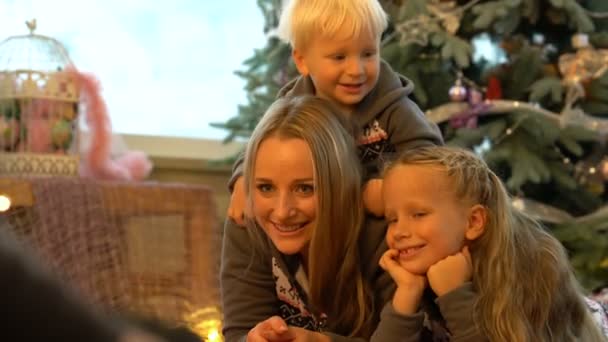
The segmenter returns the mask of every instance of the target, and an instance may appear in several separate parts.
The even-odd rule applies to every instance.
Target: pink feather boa
[[[81,99],[86,105],[86,121],[90,131],[91,141],[89,148],[85,151],[80,164],[80,176],[101,180],[115,180],[134,181],[141,180],[148,176],[152,169],[152,163],[142,151],[128,151],[118,158],[112,159],[111,154],[111,125],[105,102],[102,97],[99,83],[93,75],[82,73],[73,68],[69,68],[65,70],[73,78],[81,93]]]

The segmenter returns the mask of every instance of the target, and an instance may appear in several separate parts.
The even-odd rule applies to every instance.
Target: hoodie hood
[[[414,91],[414,85],[410,80],[394,71],[386,61],[382,60],[380,64],[380,68],[378,81],[376,85],[368,95],[358,104],[351,118],[356,121],[358,125],[362,127],[373,121],[376,117],[382,113],[389,107],[395,103],[408,96]],[[300,76],[286,84],[278,93],[278,98],[296,96],[310,94],[315,95],[315,88],[311,78]]]

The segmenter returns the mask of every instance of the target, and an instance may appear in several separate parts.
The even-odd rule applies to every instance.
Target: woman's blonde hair
[[[314,173],[314,188],[317,196],[315,225],[309,246],[308,255],[309,302],[316,313],[324,313],[328,315],[328,327],[333,331],[349,335],[358,335],[367,334],[371,307],[367,286],[361,274],[358,247],[358,241],[364,215],[361,203],[361,173],[354,140],[350,132],[350,127],[342,116],[325,100],[312,96],[278,99],[267,111],[256,127],[247,145],[244,162],[244,177],[249,209],[253,209],[254,174],[257,152],[261,143],[270,136],[285,139],[302,139],[307,143],[311,151]]]
[[[305,49],[313,37],[321,36],[326,37],[334,37],[338,31],[345,29],[350,33],[350,37],[359,37],[366,29],[379,38],[388,25],[388,17],[378,0],[287,0],[281,14],[278,30],[279,38],[286,42],[290,43],[293,48],[300,49]]]
[[[539,223],[512,206],[510,197],[501,180],[492,172],[484,161],[469,151],[457,148],[435,146],[419,148],[405,153],[384,171],[389,172],[396,165],[423,164],[444,167],[457,199],[483,205],[487,210],[487,220],[484,233],[469,245],[473,263],[473,284],[479,296],[474,309],[476,322],[483,333],[492,341],[604,341],[599,328],[593,320],[585,304],[582,290],[572,271],[567,254],[561,243],[543,228]]]

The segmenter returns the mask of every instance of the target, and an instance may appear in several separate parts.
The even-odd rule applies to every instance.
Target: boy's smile
[[[311,40],[306,47],[294,50],[293,55],[297,68],[302,75],[311,77],[317,96],[328,99],[345,111],[350,113],[376,85],[379,76],[380,60],[379,53],[380,37],[373,34],[368,30],[364,30],[356,37],[343,29],[332,37],[319,35]]]
[[[353,84],[348,83],[340,84],[339,86],[343,87],[345,92],[352,94],[359,94],[364,86],[366,84],[363,82],[359,82],[361,83],[351,83]]]

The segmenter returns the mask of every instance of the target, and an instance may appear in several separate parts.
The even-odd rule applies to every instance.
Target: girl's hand
[[[292,329],[290,329],[282,318],[278,316],[273,316],[266,320],[259,323],[252,329],[251,329],[247,335],[246,342],[282,342],[295,341],[296,337]]]
[[[393,297],[393,307],[395,311],[404,315],[414,314],[418,309],[422,295],[426,286],[427,281],[425,276],[413,274],[404,269],[396,260],[399,256],[399,251],[394,249],[389,249],[382,256],[379,263],[382,268],[388,272],[397,285],[397,289]]]
[[[446,257],[430,267],[426,274],[431,287],[437,296],[441,296],[461,286],[466,282],[471,280],[472,276],[472,260],[467,246],[464,246],[462,250],[456,254]]]

